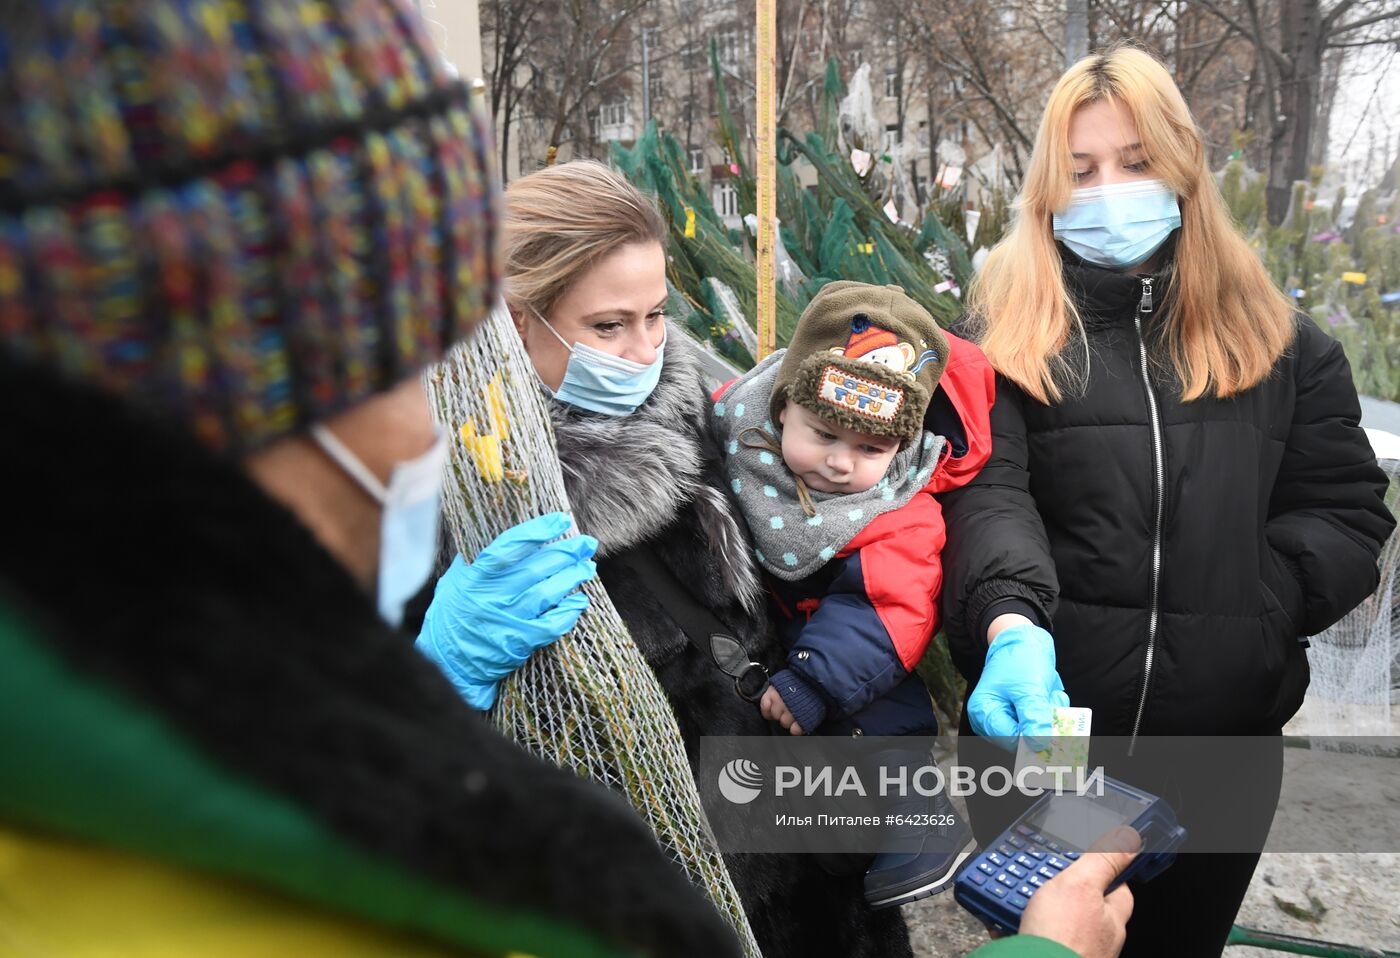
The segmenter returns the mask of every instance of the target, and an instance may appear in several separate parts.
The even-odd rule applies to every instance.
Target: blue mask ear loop
[[[570,353],[573,354],[573,347],[554,328],[533,305],[528,307],[533,314]]]
[[[385,486],[341,440],[322,424],[312,425],[310,432],[314,440],[333,461],[372,498],[382,507],[387,503],[388,491]]]
[[[554,328],[532,304],[527,306],[530,311],[560,343],[568,352],[571,360],[574,354],[574,348]],[[531,369],[542,386],[548,391],[551,396],[557,396],[559,390],[548,386],[535,368],[531,362]],[[566,363],[566,376],[568,367]]]

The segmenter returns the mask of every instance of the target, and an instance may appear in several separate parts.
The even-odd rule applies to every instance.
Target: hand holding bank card
[[[1032,749],[1026,737],[1019,737],[1015,764],[1014,779],[1017,783],[1024,782],[1026,786],[1056,791],[1057,777],[1049,770],[1057,768],[1088,768],[1092,708],[1054,706],[1052,712],[1052,737],[1044,743],[1046,747],[1038,751]],[[1072,787],[1073,772],[1062,778],[1066,787]],[[1031,768],[1022,779],[1022,769]]]

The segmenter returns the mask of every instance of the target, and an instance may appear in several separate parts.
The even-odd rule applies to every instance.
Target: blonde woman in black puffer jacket
[[[1168,71],[1144,52],[1124,47],[1087,58],[1069,69],[1052,92],[1022,192],[1016,225],[985,263],[963,331],[979,343],[999,374],[991,460],[972,485],[946,498],[945,604],[951,648],[971,688],[963,730],[980,735],[1043,733],[1051,704],[1092,707],[1094,734],[1139,739],[1156,736],[1237,735],[1272,737],[1233,779],[1181,788],[1178,810],[1197,839],[1228,835],[1234,855],[1184,855],[1160,878],[1134,888],[1137,904],[1124,955],[1218,955],[1252,874],[1276,804],[1281,763],[1276,737],[1302,701],[1309,673],[1301,637],[1317,633],[1344,615],[1377,586],[1377,552],[1395,525],[1382,499],[1386,483],[1360,427],[1357,397],[1341,345],[1292,308],[1231,222],[1205,162],[1202,139]],[[1003,818],[983,801],[974,806],[975,826],[985,835]]]

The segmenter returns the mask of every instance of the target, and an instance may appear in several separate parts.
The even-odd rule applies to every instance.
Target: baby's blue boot
[[[864,897],[871,908],[876,909],[898,906],[937,894],[949,888],[960,867],[975,851],[975,842],[970,828],[941,790],[936,796],[915,802],[912,818],[921,824],[927,815],[930,823],[905,826],[910,839],[921,839],[912,851],[882,852],[876,856],[864,878]]]

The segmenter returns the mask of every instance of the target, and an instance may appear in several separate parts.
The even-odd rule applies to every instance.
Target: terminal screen
[[[1055,795],[1026,822],[1029,826],[1071,848],[1082,850],[1089,848],[1099,837],[1116,827],[1134,822],[1146,807],[1146,803],[1130,794],[1108,790],[1101,796],[1065,794]]]

